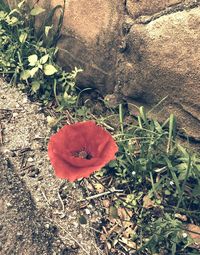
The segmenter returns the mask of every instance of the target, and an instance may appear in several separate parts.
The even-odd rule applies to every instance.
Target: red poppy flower
[[[111,160],[115,159],[115,154],[118,150],[117,146],[111,135],[105,130],[101,127],[96,125],[95,121],[86,121],[84,122],[80,122],[70,125],[66,125],[62,128],[55,134],[51,136],[48,146],[48,154],[52,165],[55,171],[56,176],[67,179],[70,181],[75,181],[75,180],[83,177],[87,177],[95,171],[100,170],[104,166]]]

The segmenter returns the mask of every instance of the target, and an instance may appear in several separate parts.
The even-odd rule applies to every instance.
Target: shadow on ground
[[[56,227],[47,225],[47,224],[39,211],[37,210],[33,200],[32,199],[30,193],[25,185],[15,172],[15,170],[13,166],[8,159],[4,158],[4,157],[0,152],[0,169],[1,173],[0,178],[0,248],[0,254],[9,255],[19,254],[22,255],[34,255],[53,254],[53,244],[55,240],[57,233]]]

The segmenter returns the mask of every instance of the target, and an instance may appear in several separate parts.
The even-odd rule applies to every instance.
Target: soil
[[[96,245],[94,235],[88,222],[84,224],[80,224],[79,219],[86,209],[88,219],[95,210],[91,204],[87,208],[81,209],[78,202],[83,196],[82,192],[77,184],[71,184],[64,180],[58,179],[54,176],[53,170],[48,159],[47,150],[47,146],[51,131],[47,124],[46,117],[49,114],[43,109],[39,103],[29,101],[26,95],[0,80],[0,170],[1,170],[0,183],[0,254],[5,255],[65,255],[89,255],[103,254]]]

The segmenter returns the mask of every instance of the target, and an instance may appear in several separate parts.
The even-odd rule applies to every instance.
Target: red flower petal
[[[61,129],[55,134],[51,136],[48,147],[48,154],[52,165],[55,171],[56,176],[67,179],[70,181],[75,181],[75,180],[83,177],[87,177],[95,171],[100,170],[104,166],[111,160],[115,159],[115,154],[118,150],[117,146],[111,135],[105,130],[101,127],[96,125],[94,121],[86,121],[64,126],[62,129]],[[91,157],[90,159],[78,157],[75,157],[74,154],[84,149]]]

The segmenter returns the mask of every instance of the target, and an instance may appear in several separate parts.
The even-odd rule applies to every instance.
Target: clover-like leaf
[[[49,76],[54,74],[58,71],[54,66],[50,64],[46,64],[44,67],[44,71],[45,75]]]
[[[26,41],[28,34],[25,32],[23,32],[19,37],[19,41],[22,43],[24,43]]]
[[[41,56],[40,62],[41,64],[45,64],[47,61],[49,57],[49,54],[44,55],[42,58]]]
[[[32,78],[38,70],[40,68],[37,67],[35,67],[30,70],[29,71],[31,75]]]
[[[31,84],[32,88],[31,86],[32,91],[36,93],[39,89],[40,87],[40,83],[37,81],[33,81]]]
[[[34,55],[30,55],[28,58],[29,64],[31,66],[35,66],[38,60],[38,56],[36,54],[32,54]]]
[[[29,70],[25,70],[21,73],[20,78],[22,80],[27,80],[31,75],[30,71]]]
[[[45,9],[37,5],[31,10],[30,14],[33,16],[36,16],[44,12],[45,10]]]

